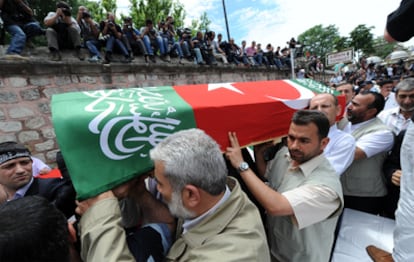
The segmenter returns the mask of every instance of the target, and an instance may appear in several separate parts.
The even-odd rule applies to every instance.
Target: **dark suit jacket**
[[[75,214],[76,203],[75,202],[76,197],[76,193],[70,180],[63,178],[48,178],[44,179],[40,178],[34,178],[33,182],[27,191],[25,196],[34,195],[38,195],[44,197],[57,207],[68,218]]]

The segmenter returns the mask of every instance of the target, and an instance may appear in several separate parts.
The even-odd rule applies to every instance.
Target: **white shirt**
[[[294,212],[298,228],[301,229],[324,220],[330,216],[340,205],[340,200],[336,192],[332,189],[323,185],[318,185],[306,184],[282,193],[286,198],[290,204]],[[300,170],[300,175],[307,176],[321,163],[321,157],[325,157],[321,154],[296,167],[289,166],[286,176],[299,175],[295,170]],[[290,158],[289,153],[284,156]]]
[[[81,29],[75,18],[71,17],[72,26],[79,32],[77,33],[81,33]],[[44,19],[45,22],[47,20],[50,19],[56,15],[56,12],[49,12],[45,18]],[[57,24],[59,21],[63,21],[62,18],[59,17],[56,21],[55,23]]]
[[[389,96],[385,98],[385,102],[384,109],[382,110],[387,110],[392,108],[399,107],[399,105],[396,100],[395,98],[395,94],[394,92],[390,92]]]
[[[35,176],[39,175],[41,170],[44,168],[52,169],[50,167],[41,160],[35,157],[31,156],[32,162],[32,175]]]
[[[394,142],[394,135],[390,130],[386,129],[387,130],[382,130],[370,133],[362,136],[356,142],[356,147],[360,148],[364,152],[368,158],[379,153],[391,150]],[[364,122],[353,125],[350,122],[347,127],[345,127],[343,131],[351,134],[355,130],[363,127],[376,119],[374,118]]]
[[[330,127],[328,135],[330,140],[328,144],[324,150],[324,154],[335,170],[338,175],[342,175],[343,172],[352,164],[354,157],[355,150],[355,146],[356,142],[353,136],[338,129],[336,123]]]
[[[407,129],[408,125],[412,120],[410,118],[406,119],[401,113],[400,115],[400,110],[399,106],[394,108],[389,108],[391,109],[381,111],[378,115],[378,118],[382,120],[382,122],[390,128],[391,128],[395,135],[397,135],[402,131]]]

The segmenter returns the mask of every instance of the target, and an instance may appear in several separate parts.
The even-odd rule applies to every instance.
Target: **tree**
[[[209,20],[209,19],[206,12],[202,12],[204,13],[200,16],[199,20],[195,19],[193,19],[191,25],[192,35],[195,35],[197,31],[199,31],[204,32],[209,31],[209,25],[211,24],[211,20]]]
[[[130,0],[131,6],[131,11],[130,15],[137,26],[144,26],[147,19],[151,19],[155,25],[159,22],[165,20],[167,16],[171,15],[174,19],[176,28],[180,27],[184,24],[185,13],[183,5],[176,0]]]
[[[372,55],[380,57],[384,59],[384,58],[392,52],[397,49],[403,49],[403,47],[396,43],[389,43],[381,36],[382,37],[377,37],[377,38],[373,40],[374,53]]]
[[[78,0],[79,7],[80,6],[84,6],[89,10],[90,10],[92,16],[95,21],[99,22],[106,19],[106,11],[100,3],[95,1],[85,0]]]
[[[322,25],[317,25],[302,33],[298,38],[298,42],[302,44],[303,48],[303,52],[309,51],[313,55],[323,58],[320,60],[324,61],[325,56],[337,48],[335,44],[341,44],[342,46],[346,44],[346,39],[341,38],[339,35],[338,30],[334,25],[330,25],[324,28]]]
[[[103,8],[105,9],[106,13],[110,12],[116,14],[117,7],[116,2],[116,0],[102,0],[100,1]]]
[[[351,41],[350,44],[358,55],[364,55],[368,56],[374,53],[375,49],[374,48],[373,33],[372,35],[371,30],[375,27],[368,27],[365,25],[358,25],[352,32],[351,30],[350,37]]]

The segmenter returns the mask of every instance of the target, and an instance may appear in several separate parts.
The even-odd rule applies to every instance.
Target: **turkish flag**
[[[235,131],[238,135],[239,141],[241,145],[247,145],[272,139],[286,134],[290,124],[291,117],[296,110],[306,108],[310,99],[314,96],[314,92],[309,89],[287,80],[276,80],[274,81],[242,82],[198,85],[174,86],[175,91],[193,108],[196,123],[198,128],[202,129],[216,140],[221,146],[223,151],[229,145],[228,136],[228,131]]]

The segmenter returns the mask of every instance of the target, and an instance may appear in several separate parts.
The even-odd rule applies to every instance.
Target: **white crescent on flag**
[[[298,91],[300,95],[299,97],[294,99],[295,100],[289,99],[285,99],[272,96],[268,95],[266,95],[266,97],[273,100],[280,101],[288,107],[297,110],[303,109],[307,107],[309,103],[309,101],[314,95],[314,93],[310,90],[292,81],[288,80],[284,80],[282,81],[286,82],[293,87]],[[227,89],[231,91],[236,92],[240,94],[245,94],[240,90],[231,84],[234,84],[232,83],[219,83],[215,84],[208,84],[208,91],[211,91],[222,88]]]
[[[300,96],[294,100],[284,99],[271,96],[266,96],[269,98],[275,100],[280,101],[290,108],[297,110],[303,109],[309,106],[309,100],[315,95],[312,91],[297,84],[292,81],[288,80],[282,80],[286,82],[287,82],[297,90],[300,94]]]

